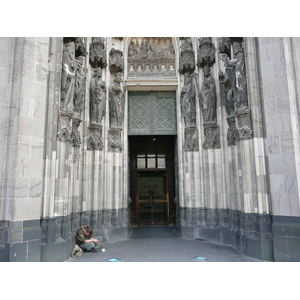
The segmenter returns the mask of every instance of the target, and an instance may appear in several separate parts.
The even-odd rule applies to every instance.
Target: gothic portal
[[[2,116],[0,123],[1,147],[0,261],[61,261],[68,258],[73,248],[77,228],[88,224],[107,241],[125,240],[132,226],[174,225],[183,239],[202,239],[234,246],[245,254],[263,260],[300,261],[299,200],[300,177],[299,166],[299,104],[300,38],[203,37],[66,37],[62,38],[1,38],[0,85]]]

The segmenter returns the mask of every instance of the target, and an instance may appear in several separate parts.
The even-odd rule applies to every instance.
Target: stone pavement
[[[122,262],[260,262],[260,260],[248,257],[237,250],[233,247],[199,240],[192,240],[180,238],[174,226],[154,226],[136,227],[129,230],[129,239],[110,243],[103,243],[102,248],[105,248],[105,252],[101,252],[101,249],[98,253],[84,252],[82,256],[74,258],[70,257],[66,262],[106,262],[111,259],[118,259]],[[205,260],[201,258],[206,258]]]

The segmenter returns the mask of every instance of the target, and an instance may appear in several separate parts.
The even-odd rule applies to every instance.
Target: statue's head
[[[210,68],[206,65],[205,67],[204,65],[203,72],[205,77],[206,77],[210,76],[210,72],[211,72]]]
[[[234,42],[233,45],[233,50],[234,54],[238,53],[238,52],[242,51],[241,44],[238,42]]]

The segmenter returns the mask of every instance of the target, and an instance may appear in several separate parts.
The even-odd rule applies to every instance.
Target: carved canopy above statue
[[[130,40],[128,51],[128,77],[175,77],[175,52],[171,37],[135,37]]]

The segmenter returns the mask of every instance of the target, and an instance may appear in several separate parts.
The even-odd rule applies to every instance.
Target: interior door
[[[167,179],[166,172],[139,172],[138,183],[138,221],[139,225],[160,224],[168,224],[169,209],[169,201],[167,185]]]

